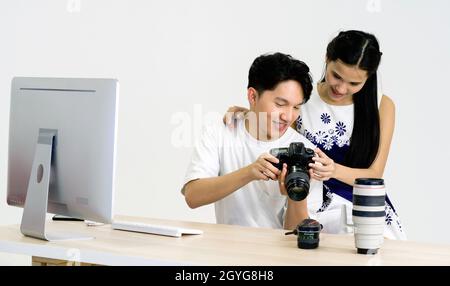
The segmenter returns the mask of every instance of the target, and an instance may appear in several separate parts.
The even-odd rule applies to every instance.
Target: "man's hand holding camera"
[[[278,184],[280,187],[280,193],[285,196],[287,196],[286,186],[285,188],[284,182],[286,178],[287,168],[287,164],[283,164],[283,168],[281,171],[272,164],[273,163],[277,164],[281,161],[278,158],[268,153],[262,153],[255,162],[248,166],[251,175],[253,180],[262,180],[267,181],[270,179],[274,180],[278,180]]]
[[[264,154],[260,155],[256,161],[247,167],[253,180],[263,180],[268,181],[269,179],[276,180],[278,179],[278,175],[282,172],[278,169],[272,164],[269,162],[277,163],[280,161],[272,155],[267,153],[262,153]]]
[[[270,179],[274,180],[278,180],[281,195],[287,195],[287,191],[285,185],[285,180],[287,172],[287,164],[284,163],[281,171],[271,163],[279,164],[279,159],[272,155],[268,153],[264,153],[260,155],[256,161],[250,165],[248,167],[253,180],[263,180],[267,181]]]

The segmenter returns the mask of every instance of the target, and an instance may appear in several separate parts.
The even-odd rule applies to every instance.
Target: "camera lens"
[[[288,195],[292,200],[296,201],[300,201],[306,198],[309,192],[309,174],[302,169],[296,166],[292,166],[289,173],[286,178],[286,186]]]
[[[319,222],[313,219],[305,219],[297,226],[298,242],[298,247],[304,249],[313,249],[319,247],[319,236],[322,226]]]

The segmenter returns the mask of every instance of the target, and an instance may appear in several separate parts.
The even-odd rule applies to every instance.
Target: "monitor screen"
[[[108,223],[112,221],[113,211],[118,100],[118,81],[114,79],[50,78],[15,77],[12,81],[11,92],[8,169],[7,204],[24,208],[28,190],[41,184],[42,175],[49,175],[48,184],[48,212],[71,217]],[[47,145],[43,144],[47,129],[53,132]],[[38,161],[47,159],[50,163],[50,170],[46,169],[45,164]],[[49,151],[45,154],[45,146],[49,146]]]

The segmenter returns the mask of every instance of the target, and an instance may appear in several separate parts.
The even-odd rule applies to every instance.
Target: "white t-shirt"
[[[239,120],[236,127],[232,129],[220,123],[205,127],[201,138],[195,146],[191,162],[189,166],[184,180],[184,184],[196,179],[215,177],[227,174],[254,163],[262,153],[267,153],[273,148],[288,147],[291,142],[303,142],[308,149],[316,147],[302,135],[290,127],[279,139],[268,142],[256,140],[245,128],[244,120]],[[251,182],[215,203],[216,223],[258,227],[283,228],[287,197],[280,194],[278,182],[271,180],[267,181],[259,180]],[[314,205],[322,203],[322,183],[311,179],[310,184],[310,193],[308,197],[308,205],[311,199],[318,200]]]

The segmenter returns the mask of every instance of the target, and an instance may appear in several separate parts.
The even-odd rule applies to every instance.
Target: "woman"
[[[360,31],[351,30],[339,33],[327,46],[325,74],[314,90],[309,101],[301,106],[301,114],[293,127],[318,147],[315,152],[319,155],[313,159],[322,164],[311,164],[314,179],[323,181],[323,194],[319,205],[315,205],[314,200],[308,201],[309,207],[315,209],[317,217],[324,225],[324,231],[335,233],[342,232],[345,228],[345,219],[342,215],[342,208],[352,209],[352,189],[355,178],[381,178],[386,164],[395,125],[395,107],[393,101],[387,96],[378,93],[377,72],[381,57],[378,41],[373,35]],[[407,239],[400,221],[390,199],[386,196],[385,237],[395,239]],[[237,113],[246,110],[239,107],[231,107],[228,112]]]

